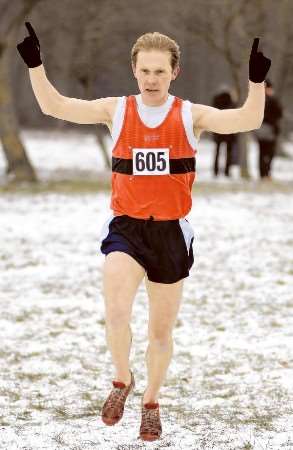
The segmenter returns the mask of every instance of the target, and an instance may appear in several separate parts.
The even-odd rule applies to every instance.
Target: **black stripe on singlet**
[[[195,157],[191,157],[191,158],[169,159],[170,173],[175,174],[192,172],[196,172],[196,161]],[[112,156],[112,172],[121,173],[130,175],[133,174],[133,163],[132,159],[128,159],[118,158]]]

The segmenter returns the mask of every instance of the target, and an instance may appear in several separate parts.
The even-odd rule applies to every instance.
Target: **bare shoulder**
[[[109,97],[105,98],[105,105],[107,113],[107,117],[108,117],[107,121],[104,122],[105,124],[108,128],[110,133],[112,133],[113,118],[114,116],[118,101],[119,97]]]
[[[107,98],[103,98],[104,104],[108,117],[108,121],[112,122],[113,118],[117,105],[119,97],[105,97]]]
[[[204,118],[206,114],[216,109],[210,106],[200,104],[196,104],[192,103],[191,109],[193,122],[193,127],[196,136],[198,140],[200,135],[204,130],[205,132],[204,123]]]

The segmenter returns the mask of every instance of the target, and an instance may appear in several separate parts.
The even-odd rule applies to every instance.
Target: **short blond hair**
[[[158,32],[149,32],[139,37],[133,46],[131,52],[131,61],[136,68],[137,56],[139,51],[159,50],[162,51],[169,51],[171,55],[171,66],[173,71],[179,65],[180,55],[180,50],[179,46],[176,41],[165,35]]]

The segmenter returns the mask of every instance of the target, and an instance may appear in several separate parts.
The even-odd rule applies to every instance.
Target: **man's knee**
[[[172,330],[166,332],[165,331],[154,334],[153,333],[149,334],[149,341],[150,345],[152,345],[158,348],[165,349],[169,348],[170,344],[174,343],[173,342]]]
[[[115,307],[109,306],[106,308],[105,321],[107,326],[113,328],[123,328],[128,326],[131,320],[131,309],[127,309],[122,305]]]
[[[149,326],[151,325],[149,322],[148,332],[148,336],[149,342],[154,344],[158,346],[168,346],[169,344],[173,339],[173,334],[174,326],[169,323],[164,326],[163,323],[159,326]]]
[[[120,321],[118,316],[116,315],[107,314],[106,317],[105,321],[106,325],[106,329],[111,332],[125,332],[129,329],[131,318],[130,316],[125,316]]]

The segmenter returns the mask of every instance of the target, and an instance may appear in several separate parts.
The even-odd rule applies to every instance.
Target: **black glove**
[[[257,52],[259,42],[259,38],[255,38],[252,47],[249,62],[249,80],[256,83],[260,83],[264,81],[267,73],[271,65],[271,60],[265,57],[262,52]]]
[[[42,63],[40,56],[40,46],[39,41],[34,30],[32,26],[29,22],[24,22],[27,28],[30,36],[25,38],[21,43],[16,46],[22,58],[29,68],[33,68],[41,65]]]

